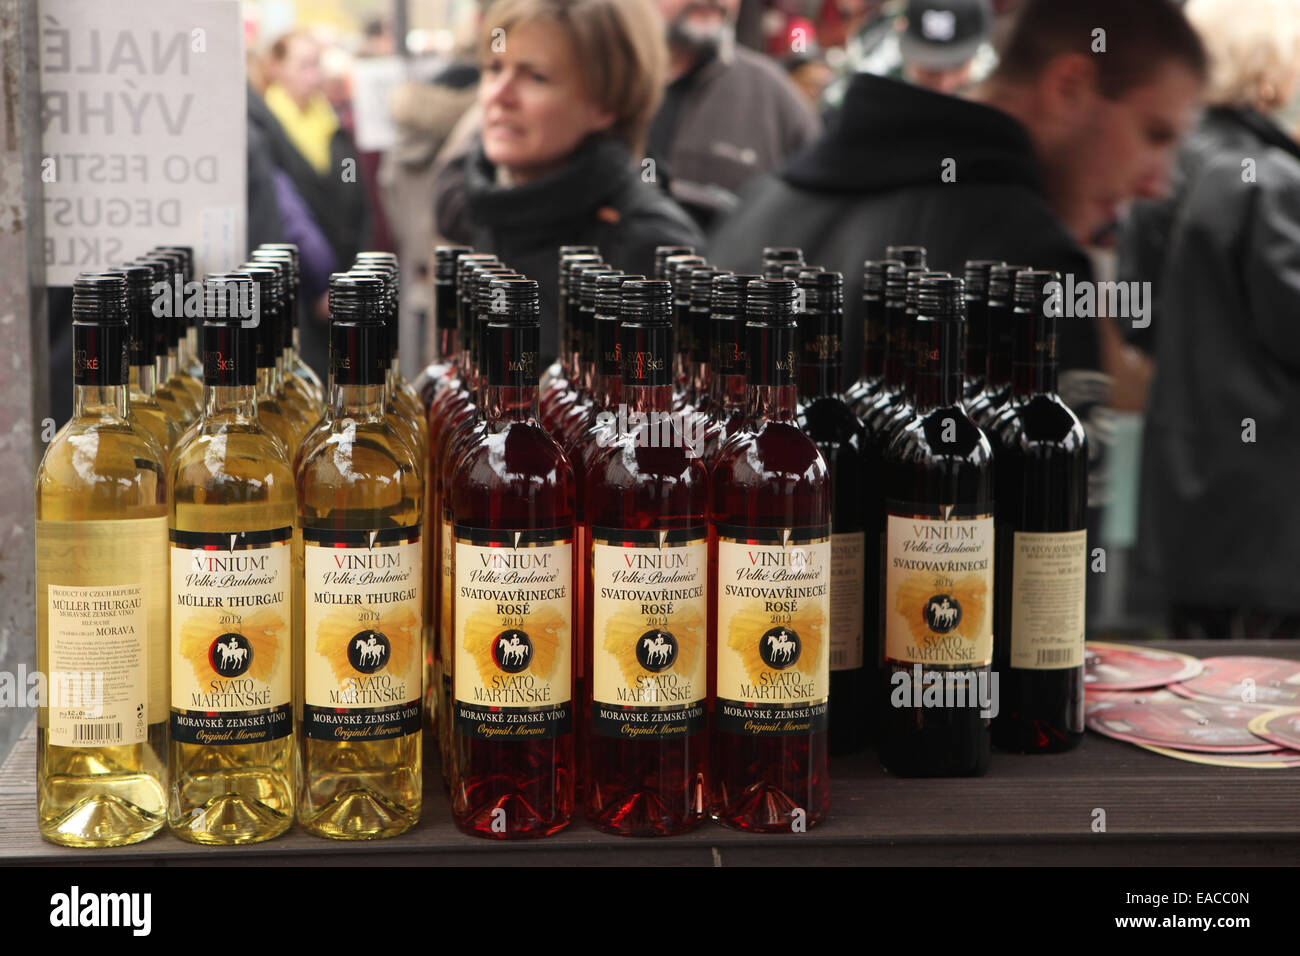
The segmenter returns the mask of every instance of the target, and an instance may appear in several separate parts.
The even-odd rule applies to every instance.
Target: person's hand
[[[1154,372],[1154,363],[1146,354],[1126,342],[1113,320],[1104,317],[1100,322],[1099,336],[1103,369],[1110,379],[1109,407],[1118,411],[1141,412],[1145,409]]]

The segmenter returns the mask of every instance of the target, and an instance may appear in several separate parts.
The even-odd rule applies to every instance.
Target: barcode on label
[[[849,662],[848,654],[847,650],[837,650],[830,653],[830,668],[837,669],[847,667]]]
[[[80,723],[75,726],[74,741],[97,743],[117,742],[123,740],[123,724],[119,722],[108,722],[106,723]]]
[[[1072,652],[1070,648],[1045,649],[1041,648],[1037,650],[1037,657],[1035,663],[1038,665],[1049,664],[1070,663]]]

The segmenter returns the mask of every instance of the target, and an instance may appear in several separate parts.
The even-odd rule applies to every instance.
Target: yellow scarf
[[[292,143],[303,156],[320,175],[326,175],[330,171],[331,157],[330,147],[332,138],[339,127],[337,116],[326,98],[321,93],[312,98],[306,110],[301,110],[284,89],[277,84],[270,84],[265,93],[265,102],[280,123]]]

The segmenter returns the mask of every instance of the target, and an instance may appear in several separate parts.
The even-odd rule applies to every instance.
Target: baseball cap
[[[991,0],[909,0],[905,10],[906,28],[900,43],[900,51],[904,62],[924,69],[939,70],[959,67],[972,59],[982,43],[988,39],[992,24]]]

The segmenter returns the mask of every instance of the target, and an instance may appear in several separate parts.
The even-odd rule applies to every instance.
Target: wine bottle
[[[1057,394],[1056,311],[1049,289],[1061,277],[1055,272],[1024,270],[1016,275],[1011,399],[990,426],[997,469],[994,659],[1001,683],[1001,705],[993,724],[993,742],[1000,748],[1022,752],[1054,752],[1072,749],[1083,737],[1085,607],[1087,556],[1085,521],[1087,489],[1087,449],[1085,433],[1077,417]]]
[[[170,466],[171,682],[169,827],[180,838],[202,844],[237,844],[264,841],[285,832],[293,821],[296,789],[293,756],[292,540],[296,509],[293,476],[282,442],[260,425],[256,398],[255,329],[243,327],[254,308],[254,282],[246,273],[209,274],[204,280],[205,318],[203,329],[205,405],[202,417],[173,454]]]
[[[701,819],[706,751],[707,643],[707,475],[702,461],[692,455],[672,416],[673,360],[671,287],[668,282],[634,279],[623,282],[619,334],[620,381],[630,427],[595,455],[586,480],[587,600],[584,616],[588,760],[585,793],[586,815],[596,828],[626,836],[655,836],[686,832]]]
[[[287,316],[291,331],[291,354],[289,364],[289,387],[304,390],[318,412],[322,407],[324,399],[324,387],[318,374],[302,359],[300,351],[300,328],[303,322],[304,305],[301,292],[301,266],[299,249],[295,243],[264,243],[258,247],[258,252],[270,251],[288,254],[291,261],[292,275],[287,306]]]
[[[750,831],[798,831],[819,823],[828,811],[827,700],[829,679],[831,486],[827,464],[814,442],[799,427],[796,417],[797,381],[795,283],[783,280],[755,280],[748,285],[746,305],[748,416],[744,425],[721,449],[711,472],[710,545],[711,749],[710,816],[727,826]]]
[[[335,274],[330,281],[330,399],[324,420],[314,430],[327,436],[297,466],[296,483],[304,559],[302,668],[298,679],[303,706],[300,739],[301,785],[297,817],[307,831],[343,840],[394,836],[416,824],[421,810],[422,589],[421,506],[422,485],[414,454],[393,428],[385,415],[388,357],[385,322],[385,288],[378,277]]]
[[[450,483],[454,546],[454,743],[452,809],[456,825],[467,833],[497,839],[540,837],[557,831],[570,823],[574,803],[572,702],[573,554],[572,471],[560,448],[537,424],[539,313],[537,282],[524,279],[492,280],[492,320],[486,329],[486,433],[460,461]]]
[[[438,245],[434,253],[433,301],[436,359],[423,370],[411,384],[427,414],[435,396],[455,377],[458,355],[456,293],[456,263],[460,256],[473,252],[470,246]]]
[[[167,503],[163,451],[151,435],[129,416],[127,348],[127,278],[118,272],[79,274],[73,284],[74,398],[72,418],[54,435],[36,472],[35,489],[37,663],[48,683],[38,709],[36,805],[39,831],[47,839],[66,846],[95,847],[131,844],[155,834],[166,820],[167,604],[166,569]]]
[[[843,277],[839,272],[803,271],[797,280],[804,309],[799,313],[798,392],[797,423],[804,434],[815,442],[828,467],[833,498],[832,513],[829,606],[829,747],[832,754],[852,753],[864,745],[868,689],[864,667],[864,604],[867,513],[863,490],[868,478],[863,450],[864,436],[861,424],[839,393],[838,381],[842,359]]]
[[[993,574],[993,463],[989,442],[962,407],[963,281],[956,278],[930,278],[922,281],[915,332],[915,387],[917,414],[890,443],[885,462],[884,684],[878,693],[877,740],[884,767],[900,776],[982,775],[987,769],[990,752],[989,724],[997,691],[991,677]]]

